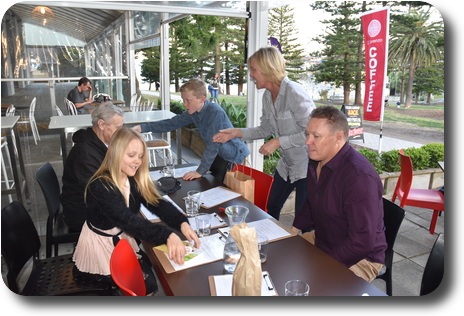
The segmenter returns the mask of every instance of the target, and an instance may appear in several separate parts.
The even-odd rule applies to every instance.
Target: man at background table
[[[93,103],[91,82],[87,77],[82,77],[79,81],[77,86],[70,91],[67,96],[67,99],[73,102],[79,114],[88,114],[87,108],[89,108],[91,103]]]
[[[63,183],[60,201],[63,207],[63,212],[64,220],[70,229],[80,232],[86,218],[85,213],[84,193],[87,183],[101,165],[107,151],[107,147],[113,134],[123,125],[124,121],[123,111],[118,107],[109,102],[103,102],[92,111],[92,127],[85,129],[81,129],[74,133],[72,139],[74,144],[66,160],[63,173],[62,182]]]
[[[346,117],[340,110],[331,106],[322,106],[313,111],[306,129],[307,138],[306,143],[310,159],[307,176],[307,195],[305,203],[300,211],[295,217],[292,228],[295,232],[306,231],[302,236],[310,242],[349,268],[358,276],[370,282],[378,275],[385,261],[385,252],[387,245],[385,238],[383,215],[383,187],[379,176],[367,159],[348,144],[348,125]]]

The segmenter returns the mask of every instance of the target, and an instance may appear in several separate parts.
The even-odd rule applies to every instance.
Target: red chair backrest
[[[141,267],[134,251],[126,239],[121,239],[117,244],[112,254],[110,262],[110,269],[112,278],[121,291],[124,296],[146,296],[146,287]]]
[[[235,172],[237,170],[243,173],[252,177],[255,181],[255,187],[254,204],[263,210],[267,212],[267,205],[271,187],[273,183],[274,179],[273,177],[265,173],[255,169],[239,164],[235,164],[231,171]]]
[[[396,186],[395,190],[395,194],[400,200],[400,205],[404,207],[404,202],[407,198],[412,185],[413,177],[413,170],[412,161],[410,157],[404,154],[403,149],[399,150],[400,158],[401,173]]]

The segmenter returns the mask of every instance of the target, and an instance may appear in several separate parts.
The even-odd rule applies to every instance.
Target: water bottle
[[[224,269],[229,273],[234,273],[237,264],[240,258],[241,254],[241,252],[232,236],[229,233],[224,247],[223,257]]]

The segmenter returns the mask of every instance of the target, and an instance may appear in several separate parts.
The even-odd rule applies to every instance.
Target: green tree
[[[426,104],[430,104],[431,100],[431,96],[433,93],[440,94],[444,91],[444,62],[440,62],[430,67],[423,68],[419,68],[416,70],[413,91],[416,95],[416,102],[419,101],[419,93],[427,93],[427,98],[425,101]]]
[[[142,52],[145,58],[141,63],[141,76],[144,81],[149,83],[149,90],[151,90],[151,84],[155,82],[160,81],[159,75],[160,69],[160,50],[159,46],[152,47],[142,50]]]
[[[390,30],[391,38],[389,46],[389,60],[396,60],[397,64],[408,69],[408,78],[407,82],[405,106],[411,106],[415,70],[419,67],[429,67],[443,58],[443,52],[442,48],[444,30],[442,21],[431,21],[431,16],[432,10],[421,10],[421,11],[412,10],[409,15],[399,16],[392,22]]]
[[[276,38],[280,43],[283,55],[286,61],[286,65],[288,76],[291,80],[298,80],[306,71],[303,67],[304,48],[303,50],[300,44],[296,43],[297,39],[297,30],[293,15],[294,8],[289,5],[286,5],[269,10],[268,24],[268,36]]]
[[[210,16],[192,15],[174,22],[170,24],[170,59],[171,79],[175,86],[177,92],[182,82],[194,77],[198,77],[205,78],[205,74],[211,67],[211,60],[215,58],[218,41],[220,32],[216,32],[216,28],[221,25],[217,17]]]
[[[360,44],[362,40],[362,33],[360,30],[360,24],[359,13],[364,9],[359,3],[347,1],[340,2],[330,1],[317,1],[310,6],[316,10],[323,10],[332,14],[333,18],[329,20],[323,20],[322,23],[326,25],[325,33],[320,35],[313,40],[325,45],[321,51],[311,54],[314,56],[323,58],[323,62],[317,65],[313,66],[310,70],[314,71],[314,75],[317,82],[327,82],[333,84],[337,87],[343,87],[344,95],[344,104],[349,104],[349,98],[352,88],[357,86],[360,90],[359,84],[364,78],[363,74],[364,70],[362,53],[360,49]]]
[[[230,94],[230,85],[237,84],[238,86],[238,93],[243,92],[243,87],[246,82],[247,71],[245,67],[245,58],[244,60],[245,52],[245,32],[246,20],[242,18],[233,18],[229,17],[223,19],[224,26],[226,27],[227,31],[223,33],[221,40],[223,44],[220,55],[224,65],[224,82],[226,85],[226,94]]]

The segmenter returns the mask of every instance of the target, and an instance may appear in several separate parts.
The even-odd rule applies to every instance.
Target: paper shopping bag
[[[262,276],[262,270],[258,247],[258,242],[255,227],[250,227],[245,223],[233,226],[229,231],[230,234],[234,239],[241,253],[241,255],[234,272],[232,286],[232,296],[261,296]]]
[[[232,171],[226,173],[225,179],[225,183],[227,187],[234,191],[239,193],[246,199],[252,203],[254,203],[255,185],[255,180],[251,176],[244,173],[238,170]]]

